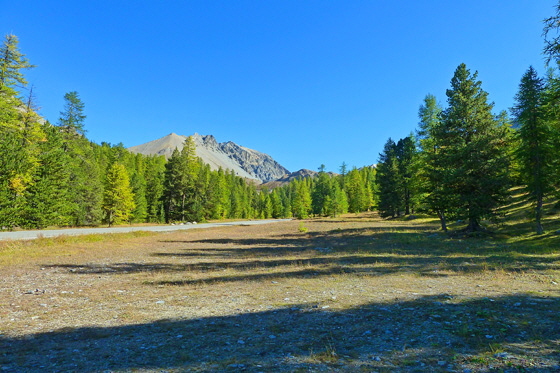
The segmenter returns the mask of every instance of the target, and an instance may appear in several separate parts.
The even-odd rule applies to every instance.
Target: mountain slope
[[[198,156],[214,170],[221,168],[234,171],[239,176],[266,182],[280,178],[290,172],[268,155],[236,144],[232,142],[218,143],[212,135],[202,136],[196,133],[193,136],[196,147],[196,152]],[[184,141],[188,136],[179,135],[172,133],[162,138],[143,144],[128,148],[131,152],[149,155],[163,155],[168,159],[175,149],[182,150]]]

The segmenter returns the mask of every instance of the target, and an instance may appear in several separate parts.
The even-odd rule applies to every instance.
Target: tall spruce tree
[[[444,187],[457,197],[454,208],[460,218],[468,220],[467,231],[476,231],[482,229],[480,222],[483,218],[494,216],[495,209],[503,203],[508,194],[509,183],[508,170],[509,161],[505,142],[507,138],[506,129],[500,126],[492,113],[493,104],[488,103],[488,94],[482,89],[477,73],[471,74],[465,64],[460,64],[456,70],[451,82],[451,89],[447,89],[448,108],[442,112],[442,131],[438,131],[439,140],[435,142],[441,144],[440,151],[437,157],[439,164],[450,171],[449,179],[445,181]]]
[[[554,135],[543,109],[543,101],[544,83],[531,66],[521,79],[518,92],[515,97],[515,106],[511,109],[515,122],[520,127],[518,132],[519,144],[517,155],[520,162],[522,179],[527,186],[530,198],[535,205],[535,213],[536,233],[541,235],[544,231],[542,224],[543,206],[543,198],[553,190],[554,182],[553,173],[553,163],[555,158]]]

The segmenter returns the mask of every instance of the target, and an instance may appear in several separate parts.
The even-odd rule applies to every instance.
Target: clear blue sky
[[[95,142],[123,143],[128,147],[160,138],[172,132],[187,135],[195,133],[214,135],[220,142],[231,141],[269,154],[292,172],[302,168],[316,169],[324,163],[328,170],[337,171],[342,162],[359,167],[375,163],[387,139],[403,138],[416,129],[418,109],[427,93],[434,94],[442,104],[446,104],[445,92],[457,66],[464,62],[471,71],[477,70],[483,87],[495,103],[495,113],[511,107],[521,76],[531,64],[544,74],[542,20],[553,14],[554,0],[438,0],[352,1],[259,0],[211,1],[202,0],[130,1],[115,0],[77,1],[4,1],[0,15],[0,33],[13,33],[20,38],[20,48],[37,67],[25,74],[35,91],[42,114],[52,122],[56,122],[63,107],[63,94],[77,90],[85,104],[87,136]]]

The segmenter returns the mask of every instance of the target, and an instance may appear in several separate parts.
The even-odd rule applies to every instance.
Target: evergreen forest
[[[94,143],[86,136],[87,108],[76,91],[66,93],[59,117],[54,124],[39,116],[32,87],[25,80],[25,71],[34,67],[20,49],[18,37],[6,35],[0,50],[0,230],[74,226],[90,226],[138,223],[200,222],[215,219],[245,219],[331,217],[350,212],[378,211],[383,218],[396,218],[420,213],[438,216],[442,230],[447,230],[449,222],[464,221],[464,231],[486,230],[486,222],[499,219],[500,208],[508,203],[512,188],[522,188],[528,201],[532,202],[535,233],[546,232],[542,222],[546,201],[556,203],[560,196],[560,74],[559,5],[544,25],[545,55],[548,68],[547,76],[539,76],[531,65],[520,78],[518,92],[509,111],[495,112],[477,72],[462,64],[457,67],[445,95],[445,105],[432,94],[427,94],[418,111],[418,126],[408,137],[398,140],[388,139],[374,166],[350,169],[343,163],[337,176],[326,172],[321,164],[317,177],[297,179],[285,185],[269,189],[248,181],[227,170],[213,170],[196,156],[194,140],[189,137],[181,151],[176,150],[168,160],[161,156],[146,156],[129,152],[122,144]]]

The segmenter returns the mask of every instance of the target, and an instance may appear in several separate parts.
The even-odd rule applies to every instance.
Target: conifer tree
[[[64,106],[64,111],[60,112],[59,125],[62,131],[66,134],[67,138],[71,138],[85,134],[84,123],[86,117],[84,114],[84,104],[76,91],[65,93],[64,98],[65,103]]]
[[[145,173],[146,189],[147,219],[148,222],[162,222],[165,218],[163,210],[163,204],[162,200],[165,168],[166,161],[163,156],[149,156],[146,160],[146,169]]]
[[[290,184],[293,184],[292,206],[293,216],[299,219],[306,219],[308,218],[312,208],[312,202],[310,189],[308,184],[305,179],[296,179]]]
[[[371,200],[371,196],[368,196],[367,187],[362,177],[362,175],[358,169],[355,168],[348,172],[345,178],[344,189],[347,193],[348,209],[349,212],[357,213],[368,210],[370,206]]]
[[[107,172],[105,188],[103,195],[103,208],[106,214],[106,220],[109,225],[122,223],[128,221],[134,209],[134,197],[130,183],[128,173],[124,165],[117,163],[110,166]]]
[[[402,139],[397,142],[395,150],[397,161],[399,189],[401,193],[402,204],[404,208],[404,214],[409,215],[415,206],[416,201],[418,170],[417,172],[418,163],[417,159],[418,155],[415,141],[412,135]]]
[[[31,65],[24,55],[18,49],[19,40],[14,34],[7,34],[0,50],[0,92],[5,90],[8,87],[13,89],[26,87],[27,83],[21,70],[36,67]]]
[[[379,160],[377,166],[378,200],[378,210],[381,217],[394,217],[399,216],[402,205],[402,186],[399,182],[399,170],[396,150],[397,146],[390,137],[385,144],[383,151],[379,156]]]
[[[442,145],[445,139],[442,135],[443,131],[443,125],[441,121],[441,117],[442,109],[433,95],[428,94],[424,99],[424,103],[419,110],[419,125],[418,136],[420,147],[420,158],[419,162],[424,166],[419,169],[419,193],[422,194],[422,200],[428,210],[435,212],[439,217],[442,230],[447,231],[447,218],[452,206],[456,203],[452,202],[455,197],[446,186],[450,177],[450,171],[441,161],[440,156],[448,150]]]
[[[327,206],[330,201],[326,201],[331,193],[331,178],[324,170],[324,166],[322,165],[316,181],[312,190],[312,208],[313,214],[318,215],[328,215],[328,206]]]
[[[175,220],[183,221],[187,220],[195,220],[197,217],[197,213],[194,209],[197,177],[201,166],[198,158],[196,155],[196,146],[193,139],[190,135],[185,141],[183,149],[179,152],[176,148],[166,165],[164,188],[164,193],[163,195],[167,222]]]
[[[541,235],[544,231],[541,220],[543,213],[543,198],[553,190],[554,181],[553,174],[554,150],[553,133],[547,120],[543,108],[543,101],[544,83],[531,66],[522,77],[518,92],[515,97],[516,102],[512,110],[516,122],[519,126],[518,136],[519,140],[519,148],[517,154],[521,166],[522,178],[527,186],[530,198],[535,205],[535,213],[536,233]]]
[[[326,207],[326,214],[333,217],[337,217],[338,215],[346,213],[348,210],[348,203],[347,196],[337,180],[331,179],[330,192],[326,199],[325,203]]]
[[[43,126],[43,130],[46,135],[46,140],[39,143],[39,165],[33,176],[33,181],[26,191],[26,203],[23,211],[24,217],[22,226],[32,228],[44,228],[50,226],[63,226],[72,224],[72,213],[76,208],[70,194],[70,156],[62,149],[63,139],[57,128],[46,122]]]
[[[442,112],[442,131],[438,131],[439,141],[435,142],[441,145],[440,152],[437,157],[439,165],[451,171],[444,187],[457,197],[455,207],[458,217],[468,219],[467,231],[475,231],[482,229],[480,222],[482,218],[494,216],[494,210],[503,203],[508,194],[509,183],[508,172],[509,160],[507,156],[506,129],[499,126],[491,111],[493,106],[487,100],[488,95],[481,87],[481,83],[477,78],[478,73],[471,74],[466,65],[460,64],[451,81],[451,89],[447,90],[448,108]]]

